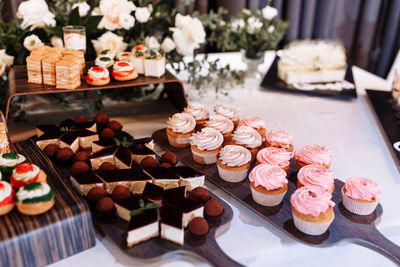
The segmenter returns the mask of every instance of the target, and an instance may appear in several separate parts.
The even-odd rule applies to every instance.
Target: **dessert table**
[[[237,106],[241,111],[243,116],[258,115],[266,121],[267,129],[283,129],[293,134],[295,148],[307,144],[317,144],[324,145],[332,151],[334,156],[331,168],[337,177],[343,181],[352,176],[368,177],[377,181],[383,194],[380,202],[383,207],[383,216],[376,227],[395,244],[400,245],[400,215],[398,205],[400,186],[400,177],[399,170],[388,149],[365,95],[365,88],[389,90],[390,86],[386,81],[354,66],[353,73],[357,88],[358,98],[349,100],[341,100],[329,98],[267,91],[259,88],[256,81],[246,80],[244,87],[232,88],[227,96],[220,96],[216,98],[214,93],[206,93],[200,96],[187,90],[191,100],[203,103],[211,109],[215,103],[227,103]],[[219,246],[236,261],[247,266],[351,266],[396,266],[388,258],[368,248],[348,242],[343,242],[335,246],[327,248],[312,247],[294,240],[207,181],[207,188],[230,204],[234,213],[230,228],[217,239]],[[210,264],[195,255],[184,253],[176,253],[152,260],[136,259],[124,254],[109,238],[97,234],[96,247],[53,264],[56,267],[81,265],[88,266],[135,266],[139,265],[154,266],[201,266]],[[134,130],[135,137],[148,136],[158,129],[163,128],[167,117],[176,112],[172,105],[163,107],[156,105],[155,115],[119,118],[130,129]],[[221,60],[221,64],[229,63],[236,68],[244,68],[239,53],[213,54]],[[274,58],[274,54],[269,52],[265,58],[265,63],[259,68],[265,73]]]

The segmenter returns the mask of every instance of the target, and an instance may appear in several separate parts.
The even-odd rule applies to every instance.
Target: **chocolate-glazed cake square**
[[[137,142],[137,138],[130,147],[130,148],[132,152],[132,159],[139,164],[145,157],[150,156],[154,158],[156,158],[156,156],[155,152],[148,147],[146,145],[139,142]]]
[[[123,142],[125,140],[130,141],[130,143],[133,139],[134,141],[134,137],[128,133],[124,131],[121,131],[117,136],[116,138],[121,142]]]
[[[186,186],[188,191],[190,191],[197,187],[203,187],[204,185],[205,175],[199,172],[188,166],[178,166],[170,168],[170,172],[171,171],[176,174],[180,177],[179,185],[182,186]]]
[[[173,203],[181,201],[185,198],[186,187],[184,186],[180,187],[172,188],[164,190],[163,201],[163,205],[166,204]]]
[[[134,245],[152,238],[159,236],[159,226],[157,209],[148,209],[150,210],[145,210],[141,213],[137,215],[131,217],[128,228],[129,228],[127,235],[127,246],[130,247],[134,246]]]
[[[94,153],[100,150],[111,146],[115,146],[116,145],[114,140],[112,139],[103,139],[101,140],[100,140],[92,142],[92,153]]]
[[[121,185],[125,187],[129,190],[131,190],[132,182],[131,178],[132,176],[130,169],[124,169],[120,170],[119,169],[115,170],[101,171],[96,171],[96,173],[105,183],[105,189],[108,194],[112,194],[113,191],[116,186]]]
[[[76,174],[71,174],[70,179],[74,188],[76,188],[81,194],[82,195],[86,196],[88,192],[89,192],[91,188],[99,186],[102,187],[104,186],[103,182],[93,171],[89,171],[89,172],[80,173]]]
[[[59,127],[55,124],[43,124],[41,125],[36,125],[36,132],[38,137],[46,133],[52,133],[59,132]]]
[[[103,164],[104,162],[108,162],[114,165],[115,165],[114,154],[117,149],[116,145],[112,147],[108,147],[98,151],[94,153],[90,156],[90,161],[93,169],[98,169],[102,163]]]
[[[74,129],[76,130],[80,130],[85,129],[90,131],[97,132],[97,129],[95,121],[88,121],[86,122],[80,123],[76,123]]]
[[[129,198],[122,199],[118,200],[115,201],[116,212],[117,216],[124,220],[129,222],[131,217],[130,213],[132,210],[139,209],[140,207],[139,203],[139,199],[141,199],[141,196],[132,194]],[[144,200],[146,204],[149,201]]]
[[[189,223],[193,218],[198,217],[203,217],[204,209],[204,205],[201,203],[196,202],[191,200],[187,198],[182,198],[184,199],[172,199],[168,200],[168,205],[170,205],[178,208],[182,210],[183,212],[183,223],[184,227],[187,227]]]
[[[78,130],[74,132],[79,136],[79,144],[81,149],[91,149],[92,145],[93,142],[99,140],[98,134],[95,132],[84,129],[82,130]]]
[[[182,210],[173,206],[165,205],[160,208],[160,222],[161,238],[171,241],[180,245],[184,245],[184,235],[183,218],[183,214]]]
[[[52,133],[46,133],[37,138],[36,141],[37,146],[42,150],[44,150],[47,145],[52,144],[56,144],[58,147],[60,144],[60,138],[63,134],[59,132],[54,132]]]
[[[154,202],[158,204],[161,204],[162,202],[164,190],[163,188],[152,183],[147,182],[145,185],[142,195],[143,198],[150,201]]]
[[[60,148],[69,147],[75,154],[79,149],[79,137],[75,131],[69,131],[71,132],[66,132],[60,139]]]
[[[115,164],[118,169],[128,169],[132,167],[132,153],[130,149],[122,147],[119,147],[116,152],[115,155]]]
[[[179,186],[179,176],[169,170],[169,168],[159,167],[154,167],[150,168],[146,168],[143,170],[153,178],[153,183],[158,185],[164,188],[165,189],[177,187]]]
[[[132,175],[131,176],[131,181],[132,179],[131,186],[131,192],[134,194],[142,194],[145,187],[146,183],[152,183],[152,178],[143,171],[144,170],[138,167],[133,167],[131,170]]]

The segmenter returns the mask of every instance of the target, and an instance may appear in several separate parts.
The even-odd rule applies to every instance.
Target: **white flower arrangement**
[[[278,14],[278,10],[277,9],[267,5],[266,7],[262,9],[262,13],[263,17],[267,20],[271,20],[275,18]]]
[[[17,17],[23,20],[21,26],[23,30],[29,27],[31,31],[37,28],[43,28],[46,26],[55,26],[56,24],[55,15],[49,11],[49,8],[45,0],[30,0],[22,2],[19,6],[17,13]]]
[[[151,15],[150,9],[147,7],[137,7],[135,11],[135,15],[136,19],[139,23],[146,23],[149,19]]]
[[[30,36],[25,37],[23,44],[25,48],[29,51],[30,51],[34,48],[38,46],[44,45],[43,44],[43,43],[39,38],[37,35],[33,34],[29,35]]]
[[[103,17],[98,26],[99,29],[106,29],[111,31],[123,28],[125,29],[129,29],[134,26],[135,18],[130,13],[135,10],[136,6],[131,1],[125,0],[100,0],[99,7],[93,10],[92,15],[102,15]]]
[[[72,9],[76,9],[74,8],[78,7],[78,9],[80,17],[86,17],[90,10],[91,9],[89,4],[85,1],[82,2],[75,3],[72,5]]]
[[[153,36],[149,37],[146,37],[145,40],[145,46],[151,49],[156,49],[156,50],[160,48],[160,44],[157,39]]]
[[[162,41],[161,48],[167,53],[168,53],[172,51],[176,48],[176,46],[174,42],[171,38],[167,37],[166,37],[163,42]]]
[[[95,50],[97,55],[98,55],[103,51],[107,50],[112,54],[117,54],[118,52],[122,52],[126,50],[127,48],[127,43],[123,42],[123,38],[110,31],[107,31],[107,32],[100,36],[97,40],[93,40],[91,41]]]
[[[1,49],[0,52],[0,76],[1,78],[4,74],[6,69],[7,68],[13,65],[14,57],[7,54],[5,49]]]

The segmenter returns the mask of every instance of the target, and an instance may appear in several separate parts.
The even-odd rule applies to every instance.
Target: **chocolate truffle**
[[[169,168],[173,166],[169,163],[167,162],[163,162],[165,163],[161,163],[160,166],[161,167]]]
[[[117,168],[112,163],[108,162],[105,162],[101,164],[99,168],[100,171],[105,171],[116,170]]]
[[[64,147],[56,152],[56,158],[58,161],[65,162],[69,161],[73,158],[74,154],[74,153],[71,148],[67,147]]]
[[[112,192],[112,199],[115,201],[117,201],[129,198],[131,195],[130,190],[125,187],[121,185],[119,185],[115,187]]]
[[[93,204],[97,204],[97,202],[101,199],[106,197],[107,195],[105,189],[102,187],[101,187],[97,186],[99,187],[94,187],[91,189],[89,191],[86,197],[87,197],[88,201]]]
[[[95,119],[96,123],[102,125],[107,124],[109,120],[108,116],[102,113],[98,113],[95,117]]]
[[[82,161],[78,161],[74,163],[73,164],[71,168],[71,173],[74,174],[86,172],[88,172],[90,168],[89,168],[88,164]]]
[[[143,158],[139,165],[141,168],[145,168],[156,167],[158,166],[156,161],[153,157],[149,156],[145,156],[147,157]]]
[[[81,151],[76,153],[73,159],[73,162],[81,161],[85,162],[89,162],[89,155],[88,153],[84,151]]]
[[[115,137],[114,131],[110,128],[105,128],[101,133],[101,135],[100,133],[101,138],[106,139],[111,139]]]
[[[109,216],[113,214],[115,210],[114,201],[109,197],[103,197],[105,198],[101,198],[97,203],[96,207],[96,211],[101,215]]]
[[[206,203],[210,198],[209,192],[204,188],[202,187],[196,187],[190,192],[188,198],[193,201],[202,203]]]
[[[60,150],[59,146],[55,144],[50,144],[45,147],[44,152],[48,157],[52,157],[56,154],[58,150]]]
[[[177,159],[175,154],[172,152],[165,152],[161,157],[159,161],[161,163],[170,163],[171,165],[175,165],[177,163]]]
[[[109,124],[108,122],[107,127],[112,129],[113,131],[118,132],[123,129],[121,128],[123,127],[118,121],[114,120],[110,121],[109,120]]]
[[[80,124],[78,123],[83,123],[88,122],[88,119],[84,116],[80,116],[76,118],[75,119],[75,123]]]
[[[206,235],[209,231],[209,225],[206,219],[205,219],[201,217],[194,217],[190,222],[188,226],[190,233],[196,236],[196,237],[200,237]]]
[[[224,209],[222,205],[219,200],[213,199],[207,201],[204,207],[204,211],[207,216],[214,217],[220,216],[224,211]]]

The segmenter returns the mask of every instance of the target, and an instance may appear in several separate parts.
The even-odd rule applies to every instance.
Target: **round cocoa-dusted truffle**
[[[56,154],[59,149],[60,151],[60,147],[58,145],[54,144],[50,144],[45,147],[44,152],[48,157],[52,157]]]
[[[116,120],[112,120],[108,122],[107,127],[112,129],[114,132],[118,132],[121,131],[123,126],[117,121]]]
[[[165,152],[161,157],[159,161],[161,163],[171,163],[169,164],[173,165],[177,164],[177,160],[176,155],[172,152]]]
[[[190,233],[196,236],[197,237],[201,237],[206,235],[209,231],[209,225],[207,221],[207,220],[202,217],[194,217],[190,222],[188,226]]]
[[[109,120],[108,116],[102,113],[98,113],[95,117],[95,120],[97,124],[103,125],[107,124]]]
[[[86,162],[80,161],[74,162],[71,168],[71,172],[72,174],[81,173],[89,171],[89,166]]]
[[[154,158],[150,156],[145,156],[147,157],[143,158],[139,165],[142,168],[157,167],[157,162]]]
[[[101,199],[106,197],[108,195],[103,187],[94,187],[90,189],[86,197],[90,203],[95,204]]]
[[[222,205],[219,200],[214,199],[212,199],[207,201],[204,207],[204,210],[205,214],[211,217],[216,217],[221,215],[224,211],[224,209]]]
[[[85,162],[89,162],[89,154],[87,152],[83,151],[80,151],[76,153],[73,159],[73,162],[81,161]]]
[[[75,118],[75,123],[83,123],[88,122],[88,119],[84,116],[77,116],[79,117]]]
[[[115,202],[116,201],[128,198],[130,197],[131,193],[127,188],[121,185],[119,185],[115,187],[112,192],[112,198]]]
[[[101,215],[109,216],[113,214],[115,210],[114,201],[109,197],[103,197],[105,198],[101,198],[97,203],[96,207],[96,211]]]
[[[71,148],[67,147],[61,149],[56,152],[56,159],[59,161],[63,162],[67,162],[71,160],[73,158],[74,154],[74,153]]]
[[[210,198],[209,192],[204,188],[202,187],[196,187],[189,193],[188,198],[193,201],[201,203],[206,203]]]
[[[172,165],[170,163],[166,162],[162,163],[158,166],[168,168],[172,167]]]
[[[117,169],[116,166],[109,162],[105,162],[100,165],[99,170],[104,171],[115,170]]]
[[[114,131],[110,128],[105,128],[101,133],[101,135],[100,133],[101,138],[106,139],[111,139],[115,137],[115,135]]]

